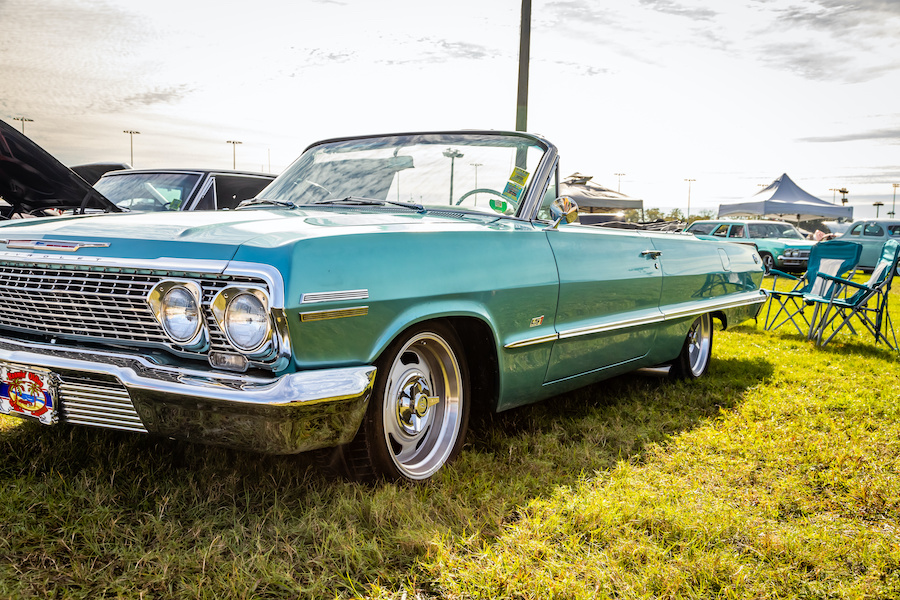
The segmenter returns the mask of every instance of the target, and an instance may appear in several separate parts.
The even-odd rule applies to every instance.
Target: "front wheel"
[[[772,255],[767,253],[762,253],[761,257],[765,272],[765,274],[770,274],[771,270],[775,268],[775,261]]]
[[[703,314],[694,321],[689,330],[680,353],[671,366],[670,375],[677,379],[695,379],[705,375],[708,370],[711,357],[713,337],[712,317],[708,314]]]
[[[372,397],[359,432],[344,453],[346,467],[350,475],[363,480],[378,479],[420,481],[428,479],[460,453],[467,428],[470,406],[468,373],[461,344],[453,329],[441,323],[428,323],[415,327],[393,342],[376,364],[378,369]]]

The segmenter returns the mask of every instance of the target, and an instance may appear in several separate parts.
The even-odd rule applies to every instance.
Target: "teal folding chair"
[[[845,325],[852,333],[856,333],[851,321],[853,320],[862,325],[874,336],[876,345],[882,339],[893,351],[899,348],[888,308],[889,293],[894,276],[897,272],[900,259],[900,244],[895,240],[887,240],[882,247],[881,256],[873,271],[869,280],[864,284],[855,282],[851,280],[820,273],[817,278],[833,284],[827,294],[817,295],[812,293],[806,297],[806,302],[824,306],[821,317],[810,327],[809,338],[814,339],[819,346],[826,346]],[[832,328],[828,337],[824,337],[827,328]]]
[[[800,277],[774,269],[769,270],[774,277],[772,289],[763,289],[769,297],[764,325],[764,330],[773,330],[790,321],[801,335],[809,332],[813,322],[806,315],[804,311],[806,304],[804,299],[808,294],[823,295],[830,295],[831,284],[817,278],[820,273],[832,276],[838,276],[850,273],[857,267],[863,246],[855,242],[831,240],[818,243],[811,248],[808,260],[806,273]],[[775,289],[779,278],[786,278],[796,282],[792,290],[780,291]]]

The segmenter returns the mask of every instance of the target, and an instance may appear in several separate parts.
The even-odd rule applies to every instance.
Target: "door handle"
[[[644,256],[649,256],[654,259],[658,258],[662,253],[661,251],[655,250],[645,250],[640,253]]]

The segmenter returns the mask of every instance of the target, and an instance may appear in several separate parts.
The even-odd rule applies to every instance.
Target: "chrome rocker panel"
[[[290,454],[350,442],[357,431],[371,395],[376,369],[372,365],[296,372],[270,379],[163,366],[137,355],[69,348],[47,344],[23,343],[0,337],[0,361],[21,366],[49,369],[62,378],[88,379],[100,385],[121,386],[130,398],[142,426],[121,426],[106,414],[94,415],[92,425],[132,431],[142,431],[184,440],[274,454]],[[106,409],[103,400],[97,400],[92,410],[101,413]],[[61,415],[66,415],[67,397],[59,397]]]

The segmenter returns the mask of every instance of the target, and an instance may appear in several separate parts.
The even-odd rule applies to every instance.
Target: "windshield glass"
[[[94,186],[107,198],[121,208],[136,211],[179,211],[202,176],[194,173],[125,173],[123,174],[108,174],[101,178]]]
[[[773,225],[778,232],[778,237],[782,238],[793,239],[805,239],[800,233],[794,226],[787,224],[780,223]]]
[[[391,136],[332,142],[316,146],[308,150],[264,192],[264,199],[299,204],[337,203],[367,199],[377,201],[412,203],[430,207],[446,208],[452,206],[498,214],[515,214],[530,185],[545,150],[537,141],[527,137],[508,134],[430,134]]]

